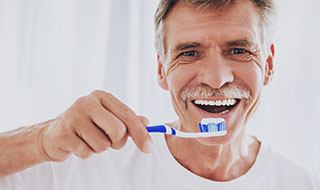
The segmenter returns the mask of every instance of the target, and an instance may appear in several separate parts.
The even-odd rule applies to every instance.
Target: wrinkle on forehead
[[[252,27],[251,23],[255,17],[257,22],[253,24],[259,24],[260,18],[258,11],[254,4],[250,1],[243,1],[222,9],[209,8],[201,10],[198,9],[193,5],[189,3],[185,3],[181,2],[177,3],[175,7],[169,12],[165,20],[166,23],[175,22],[176,19],[180,20],[179,24],[186,23],[193,21],[196,23],[204,23],[205,24],[216,23],[216,24],[234,21],[234,24],[240,24],[245,25],[248,27]]]
[[[257,23],[250,23],[249,18],[241,21],[240,23],[240,20],[228,20],[228,19],[221,16],[218,17],[213,15],[209,13],[206,13],[208,14],[203,16],[195,15],[189,15],[189,17],[187,12],[184,18],[180,20],[179,18],[179,23],[180,27],[186,29],[200,27],[210,25],[222,25],[220,26],[228,25],[229,27],[240,26],[249,28],[253,28],[259,24]],[[170,19],[168,19],[166,22],[166,26],[174,25],[178,21]],[[189,24],[190,22],[194,23],[198,23],[191,25]],[[241,14],[237,16],[241,17]]]
[[[191,4],[187,3],[178,3],[168,15],[165,22],[165,41],[164,45],[165,53],[168,48],[169,47],[165,45],[172,45],[172,38],[181,37],[185,35],[194,35],[197,31],[199,31],[197,35],[201,35],[205,37],[206,34],[202,34],[200,28],[211,28],[212,32],[215,32],[214,28],[221,29],[221,28],[225,31],[230,31],[230,35],[235,30],[246,30],[248,34],[258,39],[258,41],[260,40],[259,36],[260,28],[259,22],[260,18],[256,9],[252,3],[249,1],[247,2],[242,2],[221,10],[220,9],[208,8],[204,10],[199,10]],[[250,8],[255,11],[249,11]]]

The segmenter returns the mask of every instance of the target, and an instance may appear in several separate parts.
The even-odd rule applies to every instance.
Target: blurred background
[[[157,5],[158,0],[17,0],[0,0],[0,132],[11,130],[20,126],[29,125],[53,118],[65,110],[79,97],[87,94],[96,89],[102,89],[112,93],[132,108],[136,113],[145,115],[149,118],[151,123],[159,123],[176,119],[168,93],[161,90],[157,83],[157,69],[153,33],[153,14]],[[316,18],[320,18],[320,1],[312,0],[278,0],[278,22],[275,32],[276,53],[275,68],[275,76],[273,82],[265,88],[262,102],[255,116],[248,127],[250,132],[306,167],[320,171],[320,125],[318,120],[320,116],[320,46],[320,39],[318,35],[320,31],[320,25]]]

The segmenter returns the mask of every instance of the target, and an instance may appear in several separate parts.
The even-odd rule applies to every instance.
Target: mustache
[[[199,84],[193,85],[186,87],[181,91],[180,96],[182,100],[187,101],[191,99],[200,98],[210,98],[216,96],[221,96],[227,98],[245,99],[248,100],[250,99],[251,93],[249,89],[248,88],[239,86],[234,84],[229,83],[224,85],[220,88],[219,89],[215,89],[207,85],[203,84]]]

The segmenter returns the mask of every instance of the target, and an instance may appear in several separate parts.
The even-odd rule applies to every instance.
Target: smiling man
[[[136,115],[133,111],[110,94],[102,91],[96,91],[79,99],[65,112],[53,120],[0,135],[0,160],[0,185],[1,189],[116,189],[248,189],[256,190],[271,189],[320,189],[320,180],[318,174],[307,170],[289,160],[246,132],[246,126],[258,106],[263,87],[271,81],[273,73],[274,46],[270,39],[274,8],[273,0],[161,0],[155,15],[156,35],[156,47],[158,55],[158,78],[160,86],[170,93],[173,106],[179,119],[167,125],[185,132],[199,132],[198,124],[202,118],[223,118],[226,122],[228,132],[225,136],[189,139],[163,135],[155,135],[151,137],[146,130],[147,121],[145,117]],[[90,154],[104,152],[85,160],[78,160],[72,153],[83,159],[89,158]],[[129,135],[136,146],[131,143],[125,145]],[[104,151],[110,147],[117,150]],[[149,154],[143,154],[136,147],[142,151]]]
[[[197,131],[197,125],[202,118],[213,117],[221,117],[226,120],[228,131],[227,136],[190,140],[172,137],[167,138],[168,144],[175,158],[187,168],[197,174],[206,178],[218,181],[228,181],[239,177],[246,173],[254,164],[261,144],[256,138],[247,136],[244,130],[248,120],[258,104],[263,85],[267,85],[272,77],[274,46],[264,40],[268,34],[263,32],[272,14],[272,1],[264,1],[255,4],[250,1],[244,1],[240,3],[220,1],[209,1],[203,2],[199,1],[192,3],[179,3],[174,6],[171,11],[157,17],[158,51],[159,79],[161,87],[170,91],[174,108],[180,119],[172,125],[184,131]],[[189,147],[188,151],[177,151],[184,150],[185,144]],[[164,6],[171,6],[165,2]],[[196,153],[198,157],[191,157]]]

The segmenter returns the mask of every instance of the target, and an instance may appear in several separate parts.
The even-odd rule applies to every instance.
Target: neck
[[[204,145],[195,139],[187,139],[174,137],[170,136],[166,136],[167,143],[171,153],[179,163],[187,169],[196,174],[205,178],[216,181],[229,181],[237,178],[243,175],[251,168],[255,161],[260,147],[260,143],[255,137],[248,136],[245,132],[237,137],[233,142],[227,144],[217,145]]]

